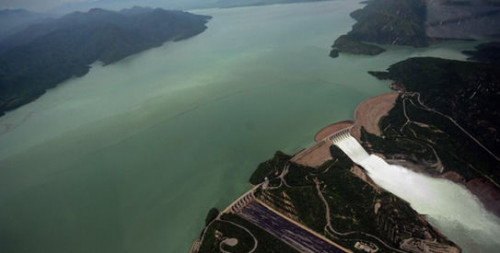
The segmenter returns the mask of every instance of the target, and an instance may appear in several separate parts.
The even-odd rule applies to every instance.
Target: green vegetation
[[[235,253],[242,252],[249,252],[254,246],[254,239],[245,230],[233,224],[241,226],[249,230],[254,237],[258,240],[258,245],[254,253],[296,253],[298,252],[277,238],[249,222],[238,216],[233,214],[223,214],[220,221],[215,221],[208,227],[199,251],[204,253],[221,252],[219,247],[223,247],[224,250]],[[233,247],[224,244],[220,245],[223,239],[234,238],[238,239],[238,243]]]
[[[405,45],[417,47],[424,47],[429,44],[425,29],[426,11],[425,1],[417,0],[408,0],[404,1],[398,0],[374,0],[366,1],[367,5],[362,9],[354,11],[351,15],[357,22],[347,34],[339,37],[335,42],[333,46],[335,50],[347,53],[377,55],[385,50],[377,46],[367,44],[362,42],[367,42],[390,45]]]
[[[465,181],[484,176],[489,177],[497,183],[500,182],[500,172],[497,168],[500,163],[494,159],[450,121],[438,114],[427,111],[413,105],[411,101],[415,103],[414,98],[409,98],[405,101],[408,117],[416,123],[410,123],[401,129],[405,122],[402,110],[403,99],[399,98],[394,107],[379,123],[383,133],[380,138],[363,130],[361,139],[365,147],[372,152],[382,153],[389,158],[403,159],[418,164],[425,165],[426,173],[438,175],[449,171],[453,171],[464,177]]]
[[[214,220],[215,219],[216,219],[219,214],[219,210],[216,208],[211,208],[207,214],[207,215],[205,219],[205,226],[209,226],[207,225]]]
[[[405,45],[419,47],[428,46],[428,39],[425,31],[426,9],[425,1],[417,0],[407,0],[403,1],[397,0],[373,0],[368,2],[363,9],[354,11],[351,15],[357,22],[348,34],[353,38],[358,40],[383,44],[390,44]]]
[[[464,161],[483,173],[496,177],[495,181],[499,183],[498,172],[492,171],[498,162],[453,123],[454,121],[495,154],[500,154],[500,112],[498,111],[500,98],[500,67],[494,64],[455,61],[436,58],[425,57],[421,58],[413,58],[391,65],[387,72],[372,72],[376,77],[394,80],[397,89],[414,94],[406,97],[407,112],[411,114],[411,118],[415,121],[429,125],[427,128],[421,125],[411,124],[404,133],[398,130],[406,121],[402,112],[401,98],[398,104],[380,124],[387,138],[383,141],[389,141],[391,136],[401,141],[402,137],[414,140],[421,138],[436,149],[447,168]],[[450,153],[447,160],[445,153]],[[455,159],[450,165],[445,164]]]
[[[70,78],[84,76],[89,70],[89,65],[97,61],[109,64],[144,50],[162,45],[165,41],[185,39],[200,33],[206,29],[205,24],[209,17],[197,15],[179,11],[168,11],[160,9],[145,9],[141,11],[128,11],[116,12],[94,9],[86,13],[76,12],[55,20],[51,20],[31,26],[22,32],[13,35],[0,42],[0,115],[6,111],[11,110],[34,100],[43,94],[48,89]]]
[[[395,248],[399,248],[402,241],[409,238],[434,241],[446,245],[455,245],[439,233],[421,216],[413,210],[409,204],[390,193],[373,185],[372,181],[365,181],[358,176],[363,170],[359,168],[357,174],[353,173],[354,164],[337,146],[331,146],[330,150],[333,159],[315,169],[290,162],[291,157],[279,151],[270,160],[263,162],[252,176],[251,182],[255,184],[263,182],[264,178],[268,176],[269,182],[256,190],[255,196],[282,214],[302,224],[337,243],[355,252],[354,243],[361,241],[374,245],[384,252],[391,252]],[[256,252],[295,252],[290,247],[271,235],[238,216],[233,214],[223,214],[220,220],[215,220],[208,226],[199,252],[219,252],[219,246],[230,252],[247,252],[253,245],[253,239],[242,229],[237,224],[249,229],[258,240],[258,247]],[[232,247],[220,242],[230,238],[236,238],[242,243]],[[415,144],[421,149],[422,155],[428,152],[424,144]],[[362,129],[364,139],[374,137]],[[282,180],[280,174],[284,175]]]
[[[340,52],[339,50],[334,47],[336,46],[331,46],[333,47],[329,54],[330,57],[335,58],[339,56]]]
[[[277,151],[272,159],[259,164],[258,168],[254,171],[249,180],[252,185],[256,185],[262,183],[266,177],[270,180],[279,175],[282,171],[286,163],[291,157],[287,155],[280,151]]]
[[[330,57],[334,58],[338,56],[338,52],[344,52],[354,54],[378,55],[386,50],[377,46],[364,43],[352,38],[348,35],[341,35],[334,43],[333,48],[330,53]]]
[[[417,47],[425,47],[432,43],[436,43],[448,39],[466,40],[485,39],[498,39],[498,31],[497,26],[500,16],[494,6],[498,6],[498,1],[476,0],[445,0],[435,1],[413,0],[371,0],[365,2],[365,7],[351,13],[351,17],[357,21],[346,35],[349,39],[340,37],[341,41],[335,43],[334,48],[337,47],[340,52],[374,54],[369,48],[364,47],[364,41],[384,45],[401,45]],[[483,61],[498,62],[498,45],[495,54],[491,54],[492,45],[484,45],[490,53],[472,55],[472,59]],[[344,45],[346,51],[336,45]]]
[[[490,63],[500,63],[500,42],[492,42],[488,43],[484,43],[477,46],[476,45],[476,50],[472,51],[463,51],[463,53],[470,56],[468,59],[471,60]]]
[[[311,184],[299,187],[288,188],[282,187],[278,189],[266,190],[266,194],[270,194],[271,198],[266,200],[266,202],[272,201],[270,202],[278,208],[282,207],[288,200],[290,203],[292,208],[294,208],[294,213],[292,213],[298,217],[298,222],[306,225],[313,230],[318,231],[322,231],[326,224],[324,205],[316,193],[315,185]],[[282,198],[285,193],[287,198]],[[287,208],[282,208],[281,213]]]
[[[351,168],[355,165],[337,146],[331,146],[331,152],[334,159],[316,169],[289,163],[289,171],[285,177],[287,185],[276,188],[267,189],[263,188],[259,192],[258,197],[289,217],[296,220],[319,233],[344,246],[352,249],[355,242],[360,240],[373,243],[385,251],[392,250],[366,234],[378,237],[392,247],[397,248],[402,240],[410,237],[424,239],[426,231],[439,242],[452,245],[448,240],[440,235],[411,208],[409,204],[390,193],[379,188],[375,188],[352,173]],[[325,203],[322,199],[321,194],[325,200],[330,211],[330,227],[327,220]]]
[[[249,252],[253,248],[255,243],[251,235],[241,228],[223,220],[217,220],[212,223],[207,229],[202,245],[200,247],[200,252],[220,252],[219,247],[223,247],[225,250],[229,250],[232,252]],[[223,243],[221,244],[222,241],[229,238],[235,238],[239,241],[233,248]]]

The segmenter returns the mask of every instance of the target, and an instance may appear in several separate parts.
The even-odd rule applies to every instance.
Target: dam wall
[[[337,146],[357,164],[361,165],[362,161],[367,160],[370,156],[366,151],[355,138],[351,136],[350,132],[350,128],[348,128],[335,133],[329,137],[333,144]]]

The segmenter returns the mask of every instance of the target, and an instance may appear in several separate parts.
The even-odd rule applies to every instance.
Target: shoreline
[[[382,117],[388,114],[388,113],[393,107],[396,100],[399,95],[399,92],[389,92],[373,97],[367,99],[361,102],[356,108],[354,112],[354,125],[350,132],[352,136],[360,141],[360,130],[363,125],[366,131],[376,135],[380,136],[381,132],[378,126],[378,123]]]

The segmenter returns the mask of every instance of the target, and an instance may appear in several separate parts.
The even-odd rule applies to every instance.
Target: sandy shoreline
[[[303,150],[298,153],[292,157],[290,161],[298,164],[310,167],[317,168],[327,161],[333,159],[330,152],[330,147],[332,143],[326,140],[322,140],[311,147]]]
[[[381,132],[378,126],[378,123],[382,117],[388,114],[389,110],[393,108],[395,102],[399,94],[398,92],[390,92],[392,93],[387,93],[367,99],[358,105],[355,110],[354,115],[355,122],[353,127],[351,130],[351,135],[355,137],[356,139],[360,140],[360,131],[362,125],[367,132],[380,136]]]

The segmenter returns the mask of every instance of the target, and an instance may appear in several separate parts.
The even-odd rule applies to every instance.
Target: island
[[[116,12],[100,9],[93,9],[87,12],[75,12],[56,19],[47,19],[42,22],[30,25],[23,30],[7,37],[0,41],[0,116],[10,110],[17,108],[38,98],[49,89],[70,78],[83,76],[88,72],[92,63],[98,61],[104,64],[110,64],[147,49],[160,46],[167,41],[177,41],[189,38],[203,32],[210,17],[201,15],[195,15],[188,12],[136,7]]]

